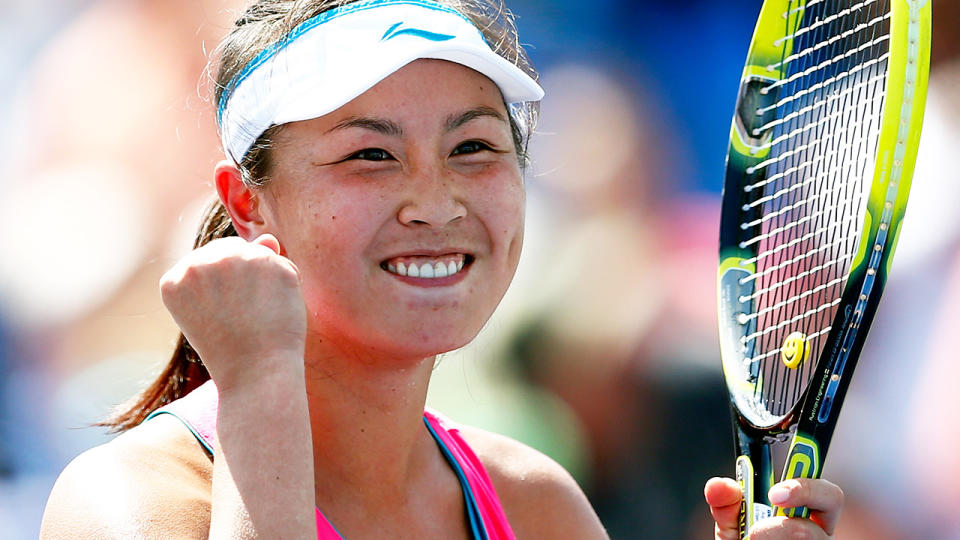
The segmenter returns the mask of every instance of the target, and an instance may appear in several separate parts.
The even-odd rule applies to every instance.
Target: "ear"
[[[220,199],[227,211],[239,236],[247,240],[251,241],[265,231],[264,222],[259,210],[259,194],[243,183],[241,172],[231,161],[220,161],[215,168],[215,184]]]

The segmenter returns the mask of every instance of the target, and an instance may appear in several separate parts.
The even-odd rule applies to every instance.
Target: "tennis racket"
[[[741,539],[756,520],[785,511],[771,507],[766,495],[774,480],[771,446],[791,439],[782,478],[819,478],[840,409],[890,269],[909,192],[922,120],[928,75],[931,11],[930,0],[767,0],[763,3],[743,73],[731,131],[722,204],[718,277],[718,310],[722,363],[733,413],[737,455],[736,474],[744,493],[740,521]],[[807,517],[807,508],[787,509],[786,515]]]

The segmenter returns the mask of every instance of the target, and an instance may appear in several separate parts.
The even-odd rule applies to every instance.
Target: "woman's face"
[[[331,345],[340,353],[421,359],[465,345],[477,334],[505,293],[516,268],[522,243],[525,194],[508,118],[499,89],[487,77],[458,64],[437,60],[415,60],[343,107],[321,118],[287,124],[277,137],[270,182],[259,194],[259,207],[267,230],[279,238],[284,254],[300,268],[309,320],[308,348]]]

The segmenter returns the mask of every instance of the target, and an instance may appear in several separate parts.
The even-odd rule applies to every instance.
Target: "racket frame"
[[[756,415],[743,413],[750,405],[741,386],[762,384],[762,379],[751,383],[743,377],[742,352],[735,349],[742,331],[737,308],[740,297],[746,293],[741,278],[756,271],[747,261],[756,254],[740,244],[757,233],[741,227],[745,205],[761,194],[745,192],[743,186],[751,182],[753,167],[769,156],[770,131],[755,137],[750,122],[766,122],[753,111],[777,100],[776,92],[759,93],[759,89],[788,76],[780,60],[790,55],[793,45],[790,37],[802,20],[806,0],[766,0],[762,6],[747,58],[731,128],[722,209],[718,279],[718,310],[722,364],[729,392],[737,454],[737,479],[744,493],[740,514],[740,534],[742,539],[756,521],[772,514],[808,517],[807,508],[773,509],[766,495],[775,480],[769,445],[787,439],[793,433],[782,478],[819,478],[837,419],[889,272],[907,202],[923,118],[928,75],[931,10],[930,0],[891,0],[890,39],[886,89],[876,161],[859,243],[830,333],[803,396],[785,415],[758,420]]]

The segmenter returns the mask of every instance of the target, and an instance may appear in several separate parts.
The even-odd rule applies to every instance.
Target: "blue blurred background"
[[[475,343],[441,359],[429,402],[457,420],[485,426],[521,439],[555,457],[578,477],[614,538],[712,538],[712,525],[701,495],[705,479],[734,472],[729,416],[720,372],[715,317],[716,227],[729,120],[759,1],[706,2],[512,0],[509,4],[547,92],[528,177],[528,235],[519,273],[501,308]],[[59,471],[77,454],[109,437],[89,426],[137,391],[167,360],[177,332],[156,291],[159,276],[189,249],[201,208],[212,194],[211,171],[220,156],[203,72],[207,56],[236,16],[239,0],[0,0],[0,232],[0,538],[36,538],[46,497]],[[824,475],[844,487],[848,500],[838,537],[846,539],[960,538],[960,515],[952,509],[960,494],[960,424],[952,413],[960,407],[953,339],[960,323],[959,214],[949,202],[960,199],[960,44],[953,33],[960,22],[957,0],[934,0],[936,38],[928,111],[911,203],[892,278],[834,439]]]

